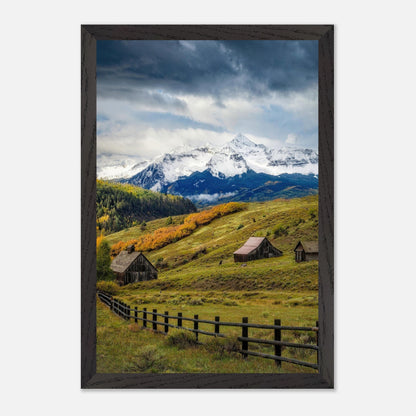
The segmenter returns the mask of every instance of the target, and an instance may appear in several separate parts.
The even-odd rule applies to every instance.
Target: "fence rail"
[[[170,328],[190,331],[195,334],[196,342],[199,334],[203,335],[223,338],[228,336],[220,331],[220,326],[241,328],[241,335],[237,339],[241,344],[241,348],[237,352],[241,353],[245,359],[249,355],[275,360],[276,365],[280,367],[282,362],[286,362],[319,370],[319,325],[317,320],[316,326],[310,327],[288,326],[281,325],[281,321],[276,319],[273,325],[249,323],[247,317],[243,317],[241,323],[233,322],[220,321],[220,317],[216,316],[214,321],[204,319],[200,319],[198,315],[194,315],[194,318],[184,317],[181,312],[176,315],[169,315],[169,312],[159,313],[156,308],[151,311],[146,308],[140,310],[136,307],[133,308],[122,301],[102,291],[98,291],[97,294],[100,300],[109,307],[112,312],[127,320],[134,320],[135,323],[142,322],[143,327],[147,328],[149,323],[154,331],[158,331],[158,327],[163,327],[162,333],[167,334]],[[281,337],[282,331],[303,331],[316,333],[316,345],[311,344],[282,341]],[[282,356],[282,346],[316,351],[316,363],[309,362]],[[248,334],[249,328],[259,329],[274,330],[274,340],[249,337]],[[274,354],[270,354],[249,350],[249,343],[274,346]],[[199,329],[199,324],[214,325],[214,332]],[[193,328],[183,326],[183,321],[192,322]],[[164,318],[158,321],[158,317]],[[171,323],[173,320],[177,324]]]

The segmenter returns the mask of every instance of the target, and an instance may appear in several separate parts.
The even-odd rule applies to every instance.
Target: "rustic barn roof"
[[[127,268],[131,265],[134,260],[142,254],[140,252],[136,252],[134,251],[130,253],[127,251],[121,251],[113,260],[110,267],[113,271],[117,273],[121,273],[125,272]]]
[[[299,241],[294,250],[301,244],[306,254],[307,253],[319,253],[319,245],[318,241]]]
[[[253,251],[258,247],[259,247],[262,242],[267,238],[263,237],[250,237],[243,246],[233,253],[234,254],[246,255],[251,253]]]
[[[124,273],[134,260],[140,256],[142,256],[153,270],[157,273],[157,270],[153,264],[146,258],[142,252],[137,252],[121,251],[116,258],[114,258],[112,262],[110,267],[114,272],[119,273]]]

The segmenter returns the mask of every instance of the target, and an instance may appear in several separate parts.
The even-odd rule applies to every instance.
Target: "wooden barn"
[[[265,258],[276,257],[281,256],[283,253],[272,245],[268,239],[264,237],[250,237],[243,246],[233,253],[235,262],[245,262],[253,260]]]
[[[157,270],[147,258],[140,252],[134,251],[134,246],[130,244],[125,251],[122,251],[115,257],[110,266],[116,276],[117,282],[121,285],[136,282],[157,279]]]
[[[299,241],[294,250],[295,254],[295,259],[297,262],[315,260],[319,260],[319,246],[318,241]]]

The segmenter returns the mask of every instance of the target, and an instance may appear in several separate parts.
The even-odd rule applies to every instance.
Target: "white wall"
[[[409,414],[413,407],[414,365],[415,269],[412,255],[405,255],[403,247],[414,247],[415,236],[414,179],[415,139],[415,80],[414,13],[409,2],[317,1],[279,2],[205,1],[140,2],[136,1],[62,1],[6,2],[2,7],[1,42],[1,155],[2,201],[1,208],[2,298],[1,302],[2,404],[8,415],[40,414],[45,415],[139,414],[146,415],[199,414],[257,414],[261,412],[296,415]],[[122,391],[84,392],[79,390],[80,368],[80,285],[79,281],[80,211],[80,23],[336,23],[336,391],[246,391],[194,392]],[[30,266],[16,283],[15,265]],[[48,271],[60,266],[63,259],[66,265],[59,273]],[[45,252],[51,265],[45,268]]]

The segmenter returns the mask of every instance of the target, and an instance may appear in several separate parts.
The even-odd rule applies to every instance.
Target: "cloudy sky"
[[[97,41],[97,152],[99,156],[108,155],[149,159],[180,145],[223,144],[232,139],[238,132],[244,134],[255,142],[274,147],[290,144],[317,149],[318,141],[318,41]]]

